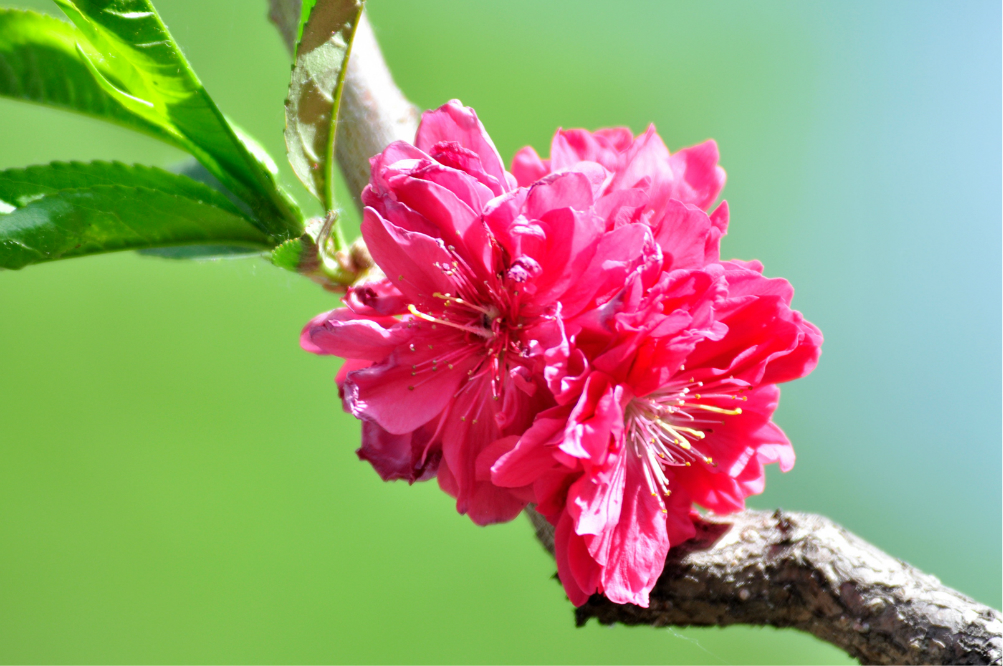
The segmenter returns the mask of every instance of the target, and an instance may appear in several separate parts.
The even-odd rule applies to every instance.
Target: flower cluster
[[[763,491],[765,464],[777,462],[785,472],[795,463],[791,444],[771,419],[780,395],[776,384],[807,375],[817,363],[823,336],[790,305],[793,291],[786,280],[765,278],[758,262],[720,261],[719,244],[729,222],[726,202],[712,208],[726,180],[713,140],[670,154],[653,127],[636,137],[627,129],[557,131],[547,161],[528,146],[517,153],[509,172],[473,110],[454,101],[424,115],[413,145],[397,141],[372,160],[372,180],[363,193],[362,235],[380,273],[349,289],[342,307],[312,319],[300,340],[306,351],[346,358],[338,379],[345,409],[363,421],[360,455],[385,479],[438,480],[441,488],[457,499],[457,510],[481,525],[510,520],[530,502],[554,525],[558,574],[571,601],[579,606],[597,591],[615,602],[645,605],[670,547],[694,536],[693,503],[719,514],[741,510],[747,496]]]

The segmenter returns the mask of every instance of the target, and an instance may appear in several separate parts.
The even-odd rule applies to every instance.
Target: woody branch
[[[603,624],[725,626],[733,624],[767,625],[799,628],[837,646],[864,663],[891,664],[938,663],[1001,664],[1001,613],[941,584],[939,580],[883,552],[824,517],[810,514],[749,510],[732,516],[705,520],[698,527],[698,536],[670,550],[663,573],[652,593],[649,608],[615,604],[596,594],[575,613],[579,626],[594,617]],[[337,127],[337,162],[356,198],[369,179],[369,157],[381,151],[394,140],[413,141],[419,118],[418,111],[394,84],[368,20],[364,15],[353,45]],[[553,529],[538,513],[527,509],[542,545],[553,554]],[[292,49],[291,36],[286,30],[287,45]]]

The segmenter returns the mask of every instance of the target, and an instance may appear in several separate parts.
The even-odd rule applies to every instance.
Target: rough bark
[[[1000,613],[941,584],[940,580],[888,555],[824,517],[810,514],[751,510],[724,519],[704,520],[696,538],[670,550],[663,573],[652,592],[649,608],[615,604],[596,594],[575,613],[579,626],[594,617],[602,624],[726,626],[733,624],[769,625],[802,629],[841,648],[865,664],[1000,664],[1002,626]],[[542,544],[553,553],[553,529],[539,514],[530,510],[529,514]]]
[[[839,647],[866,664],[1001,664],[1001,613],[942,585],[938,579],[888,555],[822,516],[777,511],[773,513],[754,511],[702,522],[696,538],[670,550],[663,573],[652,593],[650,608],[615,604],[596,594],[575,613],[579,626],[594,616],[602,624],[727,626],[735,623],[799,628]],[[335,145],[339,166],[356,198],[369,178],[369,158],[395,140],[413,140],[419,117],[418,110],[407,100],[393,82],[367,18],[358,27],[347,72]],[[531,508],[527,510],[542,544],[553,554],[553,528]],[[276,19],[280,4],[298,4],[299,0],[272,0]]]

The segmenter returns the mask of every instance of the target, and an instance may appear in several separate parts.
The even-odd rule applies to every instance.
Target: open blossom
[[[555,397],[560,404],[539,414],[533,425],[507,453],[496,447],[492,475],[498,486],[533,484],[537,508],[555,527],[555,553],[561,580],[571,600],[579,606],[597,591],[616,602],[647,606],[648,595],[661,572],[669,548],[695,535],[690,509],[694,502],[718,514],[744,509],[744,498],[764,490],[764,464],[778,462],[784,472],[794,465],[794,452],[782,431],[770,421],[779,397],[778,383],[804,376],[816,365],[822,340],[820,331],[789,307],[793,291],[785,280],[763,278],[759,263],[725,262],[694,268],[655,271],[640,268],[598,317],[580,317],[564,325],[587,360],[587,369]]]
[[[364,421],[360,457],[369,460],[384,479],[403,478],[411,481],[436,475],[442,488],[457,498],[457,508],[481,525],[511,519],[523,508],[528,497],[493,485],[487,473],[477,474],[476,461],[482,449],[501,438],[522,434],[537,412],[554,404],[544,379],[546,364],[560,361],[561,349],[546,354],[552,345],[561,346],[560,312],[577,313],[589,304],[592,294],[581,278],[593,261],[606,223],[593,212],[596,190],[608,174],[599,166],[550,175],[524,188],[509,174],[474,111],[454,101],[424,115],[414,145],[397,141],[372,160],[372,178],[362,197],[365,207],[361,233],[373,258],[386,277],[351,289],[344,307],[316,317],[304,329],[300,344],[309,351],[348,358],[341,384],[346,409]]]
[[[474,111],[454,101],[424,115],[413,145],[398,141],[373,158],[370,185],[364,190],[363,238],[382,275],[348,289],[344,307],[316,316],[304,329],[300,342],[307,351],[346,358],[338,380],[345,408],[363,421],[360,454],[385,480],[433,478],[480,525],[512,519],[529,501],[556,526],[557,569],[571,601],[580,604],[597,591],[618,602],[645,605],[670,546],[693,536],[692,504],[723,514],[743,508],[744,498],[763,489],[763,464],[777,462],[787,471],[795,460],[789,442],[771,420],[780,393],[775,384],[808,374],[818,360],[820,332],[790,307],[792,292],[788,282],[763,278],[760,264],[720,261],[719,245],[728,225],[728,204],[714,206],[726,178],[712,140],[671,155],[653,127],[636,137],[627,129],[557,131],[546,161],[528,147],[518,152],[509,174]]]

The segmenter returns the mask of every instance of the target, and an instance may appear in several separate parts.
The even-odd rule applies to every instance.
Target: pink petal
[[[473,262],[471,268],[482,273],[490,263],[491,248],[486,229],[480,219],[480,215],[451,190],[434,182],[407,175],[390,178],[390,185],[398,201],[417,213],[436,226],[442,238],[447,245],[459,246],[464,249],[464,256]]]
[[[521,511],[525,503],[507,490],[493,486],[489,481],[479,481],[477,473],[477,459],[482,449],[499,439],[499,434],[495,419],[495,402],[491,396],[490,378],[484,374],[470,380],[456,396],[445,419],[441,434],[444,459],[448,465],[456,484],[457,511],[462,514],[468,514],[475,523],[483,525],[510,520]]]
[[[617,190],[605,195],[596,202],[595,209],[597,215],[606,221],[606,230],[612,230],[627,224],[639,222],[641,214],[648,204],[648,197],[644,190],[636,188]]]
[[[495,195],[502,195],[508,189],[494,177],[485,172],[479,156],[475,153],[454,141],[435,143],[430,152],[430,156],[441,164],[462,171],[471,176],[490,190]]]
[[[586,382],[582,395],[570,414],[565,430],[564,438],[559,447],[563,451],[571,456],[589,461],[592,465],[604,465],[609,448],[611,438],[615,440],[619,438],[623,427],[623,416],[620,403],[624,389],[612,382],[612,378],[600,372],[592,372]]]
[[[357,314],[369,317],[390,317],[407,313],[407,301],[397,288],[387,279],[383,279],[359,283],[349,287],[344,300],[347,306]]]
[[[492,190],[472,176],[460,170],[433,162],[412,172],[411,177],[432,182],[445,188],[451,192],[473,211],[479,211],[492,199],[496,196]]]
[[[630,147],[624,154],[610,186],[611,191],[636,187],[643,187],[647,191],[651,207],[657,211],[661,211],[672,195],[672,185],[673,175],[669,161],[669,152],[652,124],[643,134],[638,136]]]
[[[415,139],[415,145],[428,153],[436,143],[454,141],[478,155],[485,172],[505,186],[506,191],[510,189],[501,157],[473,109],[464,106],[456,98],[437,109],[424,112]]]
[[[514,445],[497,458],[490,468],[490,478],[494,484],[503,487],[520,487],[533,483],[542,475],[555,467],[556,463],[552,452],[562,438],[568,409],[559,407],[540,413],[533,424],[521,437],[517,437]]]
[[[363,420],[362,427],[361,447],[356,451],[360,460],[368,461],[384,481],[405,480],[410,484],[416,481],[423,481],[434,477],[441,457],[441,452],[437,450],[429,454],[429,448],[435,428],[427,425],[406,434],[391,434],[372,421]]]
[[[709,216],[712,227],[706,241],[704,263],[708,263],[715,262],[720,260],[720,239],[726,234],[729,220],[729,209],[727,201],[722,201]]]
[[[518,151],[513,158],[512,167],[512,173],[520,187],[528,187],[549,173],[550,169],[549,160],[542,160],[531,146],[526,146]]]
[[[574,539],[581,540],[580,536],[574,534],[571,519],[567,514],[563,514],[555,529],[555,558],[558,570],[558,576],[571,602],[576,606],[580,606],[586,603],[595,589],[585,591],[579,587],[571,568],[570,561],[571,555],[570,541]],[[575,564],[580,568],[588,567],[588,562],[579,562]],[[575,548],[574,557],[582,557],[581,549]]]
[[[666,202],[664,215],[653,226],[653,235],[655,240],[662,249],[665,256],[665,271],[685,268],[698,268],[705,265],[706,248],[713,226],[706,213],[694,206],[684,204],[676,199]]]
[[[551,146],[551,167],[554,172],[569,168],[582,161],[597,162],[612,172],[617,168],[619,160],[619,152],[609,139],[601,135],[595,135],[585,130],[579,129],[558,130],[553,139]]]
[[[396,326],[399,322],[392,318],[369,319],[357,315],[347,308],[339,308],[317,316],[308,322],[301,333],[300,342],[302,349],[312,353],[322,355],[334,355],[346,358],[380,361],[390,354],[409,335]]]
[[[382,218],[373,208],[365,208],[361,227],[361,233],[374,260],[394,286],[401,291],[410,302],[419,303],[432,299],[435,292],[448,293],[455,291],[452,282],[439,266],[449,266],[453,259],[441,242],[421,233],[405,231]]]
[[[538,219],[548,212],[562,208],[571,208],[581,211],[587,211],[593,203],[593,194],[592,185],[588,177],[584,174],[572,171],[553,174],[535,183],[529,188],[524,207],[524,215],[530,219]]]
[[[666,530],[666,516],[661,498],[652,495],[644,480],[640,460],[635,456],[628,456],[626,480],[619,519],[614,528],[604,535],[604,541],[608,541],[608,556],[602,572],[602,584],[606,597],[617,603],[631,603],[644,607],[648,606],[648,596],[663,568],[670,544]]]
[[[683,149],[671,156],[670,162],[675,184],[671,197],[694,205],[707,211],[717,198],[724,186],[726,178],[725,170],[718,165],[719,154],[716,142],[711,139],[698,145]]]
[[[436,416],[451,402],[456,391],[467,378],[467,372],[475,367],[480,359],[472,353],[461,331],[447,332],[416,329],[410,342],[400,344],[387,359],[370,367],[351,373],[345,385],[346,404],[356,417],[371,419],[393,434],[405,434],[426,423]]]
[[[611,460],[601,473],[588,474],[584,475],[572,484],[568,491],[566,509],[574,520],[575,532],[581,535],[589,535],[603,538],[621,520],[623,499],[626,489],[626,455],[620,454]],[[590,551],[595,559],[601,564],[605,564],[606,551],[599,548],[603,542],[599,541],[594,547],[590,545]]]

